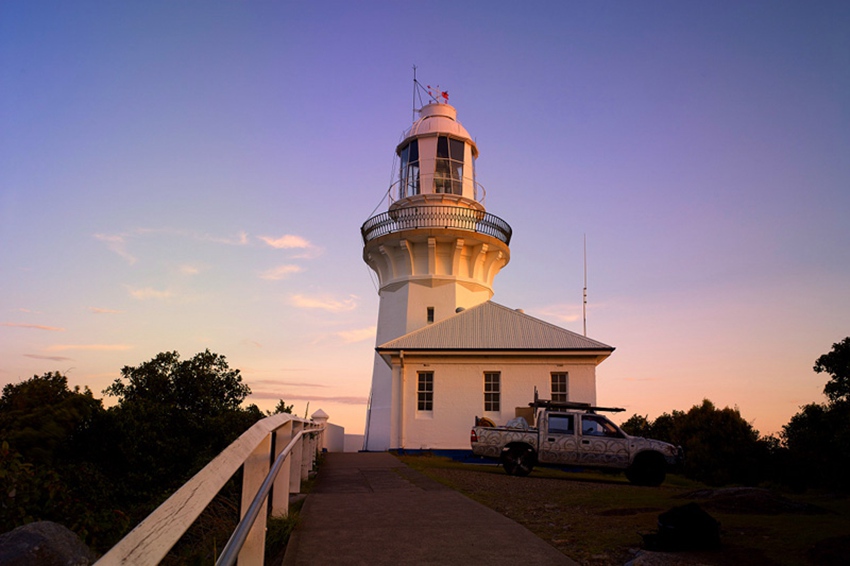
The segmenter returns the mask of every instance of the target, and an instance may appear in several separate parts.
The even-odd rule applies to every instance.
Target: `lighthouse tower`
[[[511,229],[506,222],[486,212],[483,202],[484,190],[477,184],[474,169],[479,150],[466,129],[458,122],[456,109],[445,103],[435,102],[420,108],[419,115],[396,148],[399,175],[390,190],[390,203],[387,210],[367,220],[361,228],[364,245],[363,259],[378,275],[380,300],[376,342],[378,346],[490,300],[494,278],[509,261]],[[383,450],[396,448],[402,385],[384,360],[376,352],[364,443],[365,450]]]

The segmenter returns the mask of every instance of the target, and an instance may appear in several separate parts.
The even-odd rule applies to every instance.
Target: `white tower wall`
[[[369,219],[363,226],[364,260],[378,275],[380,300],[376,346],[453,315],[460,308],[469,308],[493,298],[493,279],[509,261],[510,227],[500,219],[487,214],[482,203],[477,201],[473,159],[478,153],[475,143],[456,119],[456,110],[445,104],[430,104],[419,111],[422,117],[414,123],[396,150],[399,155],[415,144],[418,152],[417,183],[406,182],[399,189],[399,197],[386,212]],[[364,447],[368,450],[384,450],[397,447],[402,401],[401,385],[383,359],[376,355]],[[451,162],[438,154],[438,140],[443,139],[443,145],[456,148],[463,144],[463,151],[450,154],[463,156]],[[450,178],[445,171],[455,171],[462,158],[462,173]]]

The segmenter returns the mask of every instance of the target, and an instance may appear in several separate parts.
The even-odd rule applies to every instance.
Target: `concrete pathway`
[[[283,562],[283,566],[301,566],[321,564],[360,564],[367,565],[432,564],[450,565],[459,564],[513,565],[519,564],[576,565],[573,561],[520,525],[413,470],[388,453],[330,453],[320,467],[316,484],[308,496],[301,511],[301,522],[293,534]]]

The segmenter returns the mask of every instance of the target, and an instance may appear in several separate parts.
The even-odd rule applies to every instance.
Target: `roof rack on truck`
[[[536,386],[534,389],[534,401],[528,404],[535,409],[539,408],[554,409],[565,409],[580,410],[592,413],[599,411],[606,412],[624,412],[624,408],[603,407],[593,406],[588,403],[539,399]]]

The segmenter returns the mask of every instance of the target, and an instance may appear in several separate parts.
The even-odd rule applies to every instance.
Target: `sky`
[[[487,190],[486,209],[512,225],[511,260],[495,280],[493,301],[582,333],[583,241],[587,238],[587,335],[617,349],[597,370],[597,402],[651,418],[710,400],[720,407],[734,407],[763,434],[778,432],[804,403],[821,402],[826,376],[812,372],[813,361],[850,333],[850,2],[832,2],[369,2],[151,1],[143,2],[4,0],[0,4],[0,385],[59,370],[100,397],[122,370],[174,349],[186,359],[207,349],[225,356],[253,390],[249,401],[271,410],[281,397],[302,414],[321,408],[350,433],[362,433],[371,378],[378,300],[374,276],[363,261],[359,225],[385,208],[396,145],[413,120],[413,65],[421,82],[447,91],[460,121],[478,143],[477,178]]]

